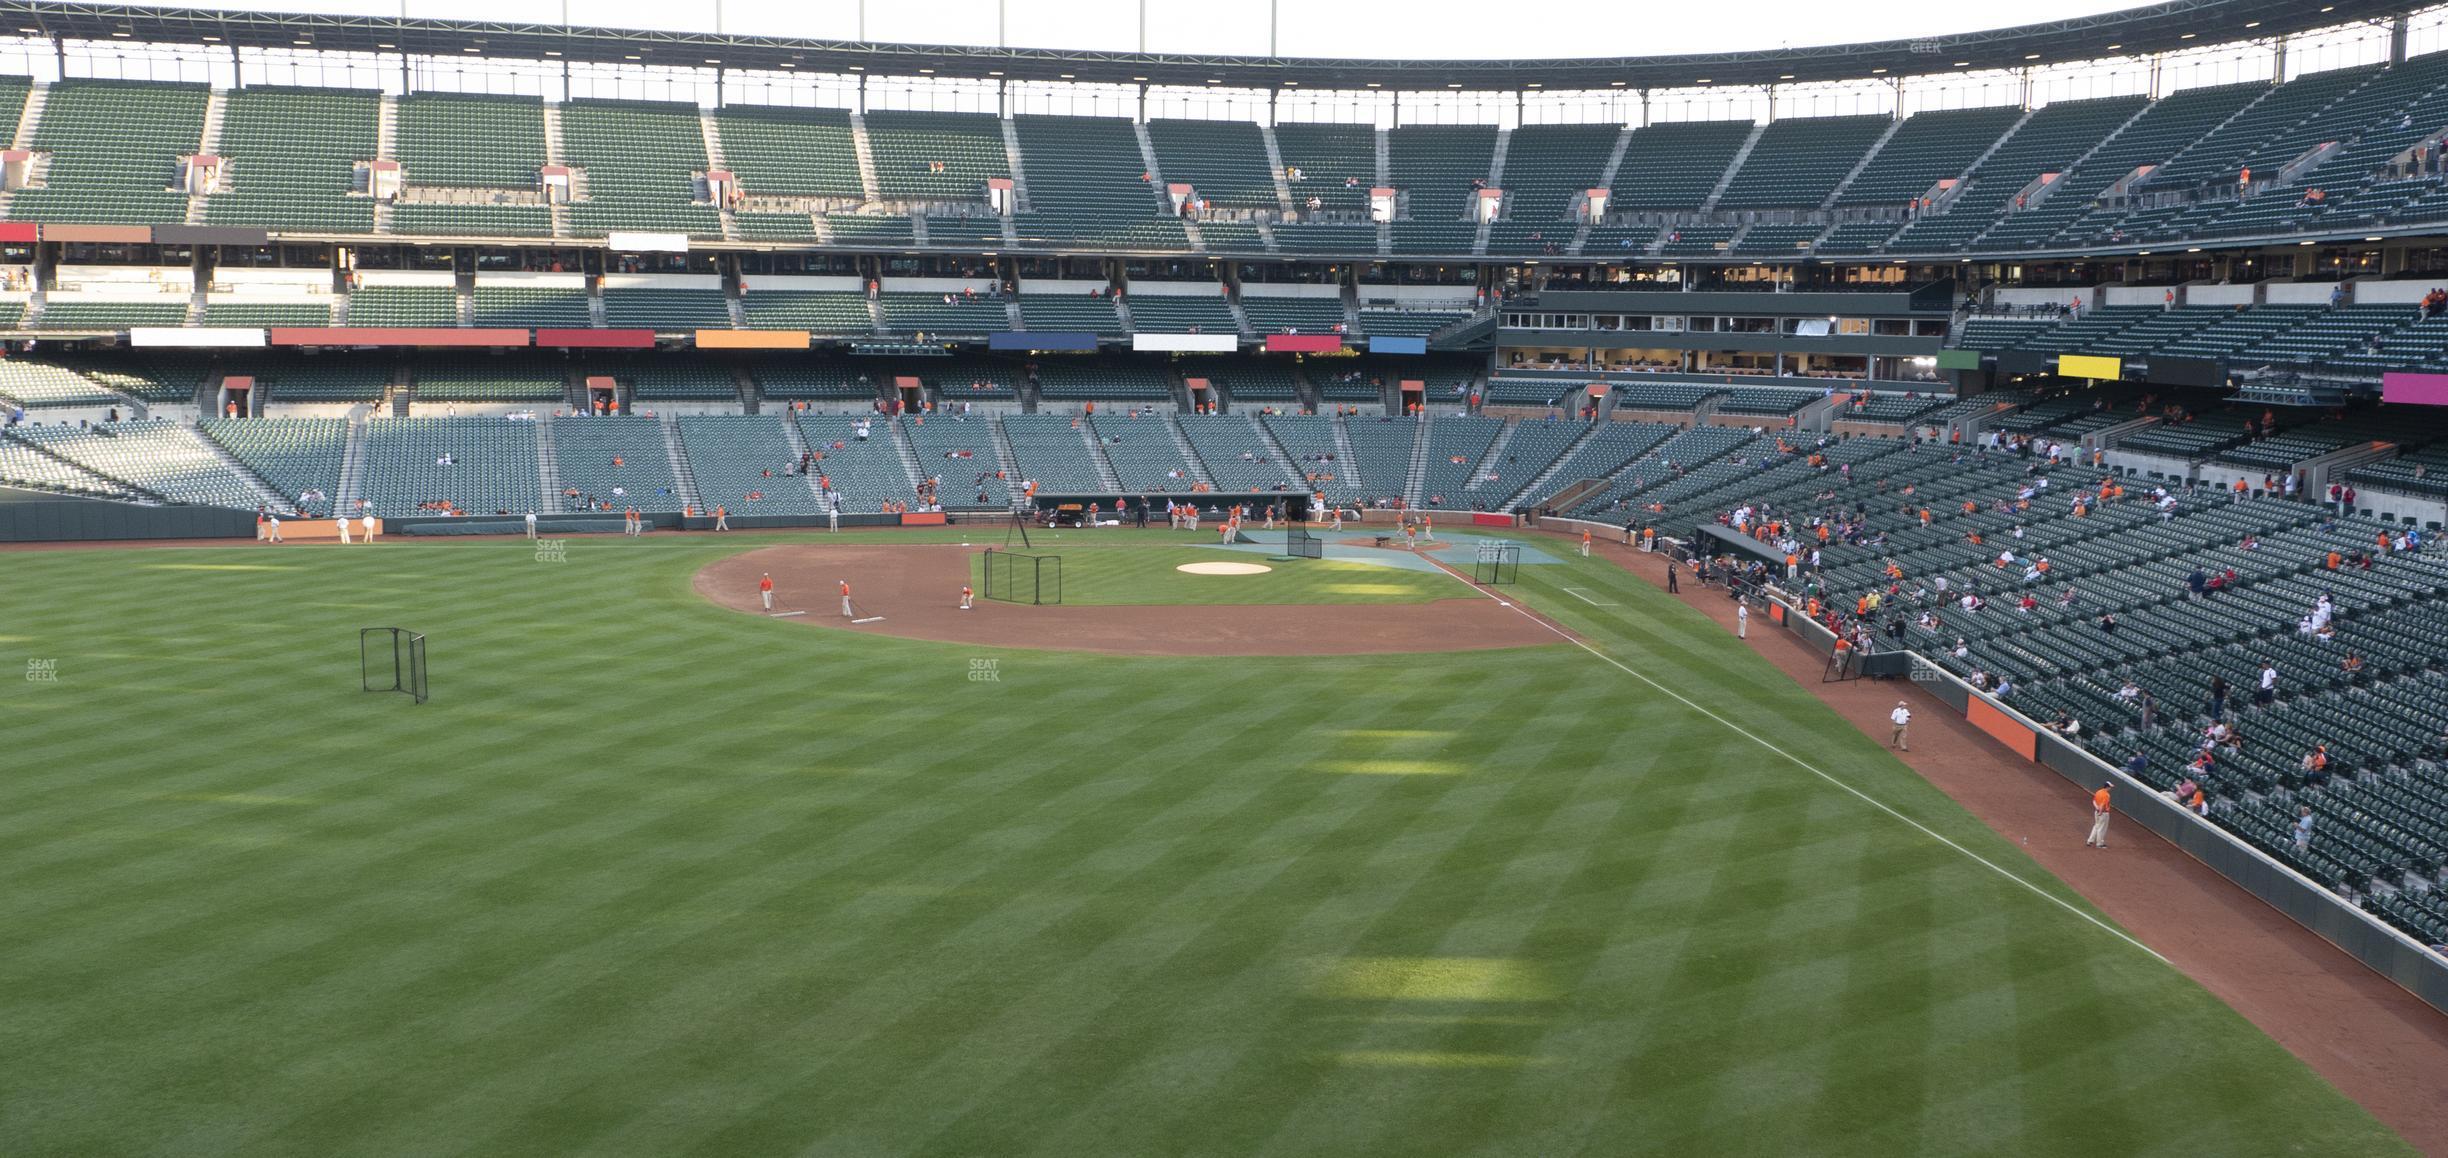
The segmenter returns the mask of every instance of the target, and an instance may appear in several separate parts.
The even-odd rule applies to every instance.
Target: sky
[[[1274,55],[1434,59],[1659,55],[1917,38],[2138,7],[2136,0],[2027,0],[2012,6],[1904,0],[1718,0],[1564,0],[1538,5],[1531,20],[1486,19],[1484,12],[1504,10],[1488,0],[1291,0],[1283,3],[1272,46]],[[185,7],[550,23],[633,28],[685,31],[717,30],[735,33],[841,39],[859,38],[861,0],[283,0],[276,3],[205,3]],[[1001,0],[1002,42],[1013,46],[1129,51],[1139,48],[1141,4],[1148,20],[1145,49],[1152,52],[1261,55],[1270,53],[1266,0],[1228,0],[1189,4],[1159,0]],[[999,0],[864,0],[866,40],[918,43],[996,44]]]

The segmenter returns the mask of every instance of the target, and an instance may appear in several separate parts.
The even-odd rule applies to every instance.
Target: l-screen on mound
[[[1215,603],[1014,605],[977,599],[969,611],[959,609],[959,591],[972,581],[973,550],[949,545],[837,545],[828,543],[774,546],[744,552],[705,566],[692,580],[697,594],[723,607],[763,617],[757,579],[768,572],[775,580],[777,610],[807,610],[808,614],[771,620],[778,631],[810,626],[838,631],[987,646],[1150,655],[1325,655],[1461,651],[1561,644],[1569,638],[1547,622],[1475,591],[1464,580],[1452,580],[1454,597],[1401,603]],[[840,616],[836,582],[848,580],[863,615],[882,615],[882,621],[857,625]],[[1244,568],[1221,578],[1248,578],[1270,570],[1263,564],[1218,560],[1192,564]],[[1075,557],[1083,562],[1099,552],[1082,551]]]

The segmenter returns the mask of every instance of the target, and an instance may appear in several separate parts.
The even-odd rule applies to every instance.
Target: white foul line
[[[1612,607],[1618,605],[1612,602],[1601,602],[1591,599],[1578,588],[1570,587],[1560,587],[1559,589],[1572,596],[1592,606],[1601,607]]]
[[[1499,605],[1508,607],[1584,651],[1805,770],[2099,928],[2167,965],[2167,959],[2140,941],[2023,878],[1788,751],[1634,669],[1509,602],[1499,599]],[[1447,569],[1446,573],[1491,598],[1496,598],[1458,573]]]

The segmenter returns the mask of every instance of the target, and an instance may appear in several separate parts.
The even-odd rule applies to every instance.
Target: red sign
[[[904,526],[938,526],[947,524],[946,514],[939,512],[928,512],[926,513],[904,513],[899,516],[900,524]]]
[[[1342,337],[1335,335],[1269,334],[1265,339],[1265,349],[1270,352],[1313,353],[1332,353],[1341,351],[1343,347]]]
[[[1471,516],[1472,524],[1477,526],[1510,527],[1515,525],[1513,517],[1509,515],[1483,512],[1473,512]]]

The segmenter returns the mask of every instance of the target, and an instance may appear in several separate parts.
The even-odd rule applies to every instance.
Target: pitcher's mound
[[[1273,568],[1262,564],[1238,562],[1198,562],[1179,565],[1175,569],[1180,572],[1197,575],[1218,576],[1241,575],[1252,575],[1270,572]]]

